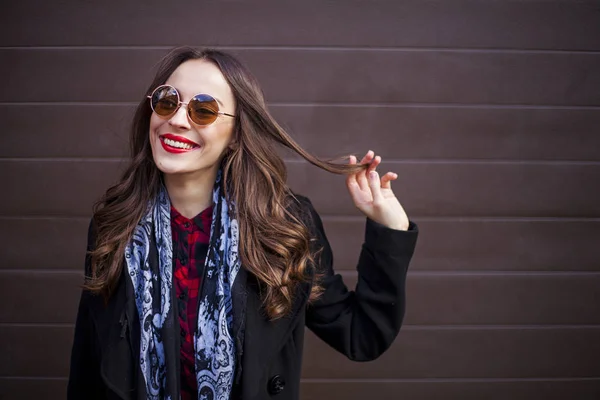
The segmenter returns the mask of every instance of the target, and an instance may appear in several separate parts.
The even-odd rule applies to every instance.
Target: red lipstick
[[[184,137],[168,133],[160,136],[159,137],[162,146],[167,152],[177,154],[188,152],[196,149],[200,147],[200,145]],[[181,147],[181,144],[186,145]]]

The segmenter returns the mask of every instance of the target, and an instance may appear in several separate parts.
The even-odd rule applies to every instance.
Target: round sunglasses
[[[188,103],[180,101],[180,95],[177,89],[169,85],[161,85],[156,88],[148,98],[150,99],[150,105],[153,111],[158,115],[165,118],[171,116],[178,110],[180,106],[187,106],[187,115],[192,122],[198,125],[204,126],[212,124],[221,115],[232,117],[236,116],[220,111],[216,99],[207,94],[197,94]]]

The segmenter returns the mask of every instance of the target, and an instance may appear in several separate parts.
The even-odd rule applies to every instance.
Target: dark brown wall
[[[600,1],[338,1],[310,3],[190,1],[175,7],[162,1],[144,1],[146,6],[22,1],[4,7],[0,16],[0,72],[4,86],[0,93],[0,180],[4,183],[0,203],[0,399],[64,398],[72,332],[82,274],[86,230],[93,202],[116,177],[124,162],[127,122],[160,57],[174,45],[218,46],[234,52],[247,62],[263,84],[272,112],[304,146],[320,155],[331,156],[374,149],[384,157],[384,167],[400,173],[395,189],[412,218],[420,224],[421,240],[409,275],[406,325],[392,348],[378,361],[362,364],[348,362],[308,334],[303,377],[303,399],[600,399],[600,84]],[[341,178],[318,171],[288,154],[291,186],[312,198],[322,215],[336,255],[336,267],[352,286],[356,280],[354,269],[364,222],[352,207]]]

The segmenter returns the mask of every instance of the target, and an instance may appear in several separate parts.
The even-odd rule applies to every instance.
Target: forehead
[[[234,101],[232,92],[225,78],[217,66],[210,61],[202,60],[190,60],[181,64],[164,83],[175,87],[180,93],[182,97],[182,101],[186,101],[195,95],[201,93],[209,94],[219,99],[226,104]]]

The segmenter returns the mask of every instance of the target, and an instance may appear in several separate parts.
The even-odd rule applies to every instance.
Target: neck
[[[209,173],[198,174],[194,176],[186,174],[165,174],[164,179],[165,185],[172,205],[180,214],[187,218],[193,218],[201,212],[212,205],[212,193],[216,177],[216,170]]]

